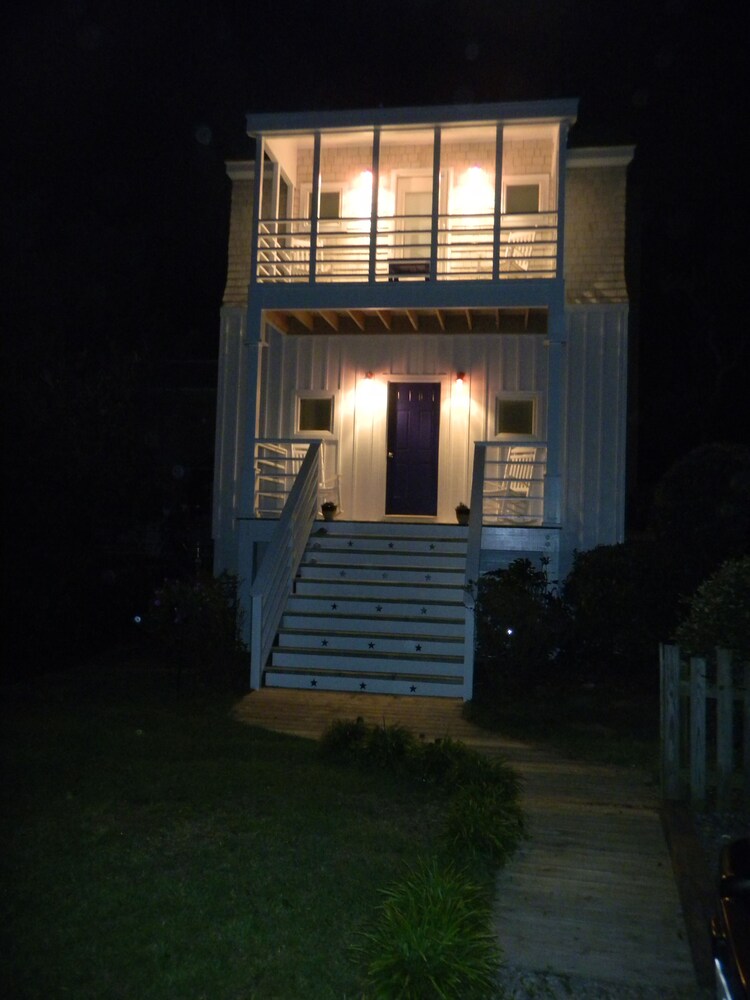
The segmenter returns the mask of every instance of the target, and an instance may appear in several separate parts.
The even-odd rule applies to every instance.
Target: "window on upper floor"
[[[522,215],[548,211],[549,178],[545,175],[521,175],[503,177],[503,206],[502,211],[506,214]]]

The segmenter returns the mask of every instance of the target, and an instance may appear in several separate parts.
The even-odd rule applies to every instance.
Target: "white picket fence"
[[[663,644],[660,648],[661,716],[661,781],[663,798],[670,800],[688,799],[699,808],[706,803],[709,792],[713,792],[717,809],[726,808],[737,794],[743,796],[745,804],[750,804],[750,664],[733,666],[731,653],[718,648],[714,664],[698,657],[683,657],[678,646]]]

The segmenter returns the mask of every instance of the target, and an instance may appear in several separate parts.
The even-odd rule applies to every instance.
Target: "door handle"
[[[387,453],[387,457],[388,459],[392,459],[394,456],[392,451],[388,451]]]

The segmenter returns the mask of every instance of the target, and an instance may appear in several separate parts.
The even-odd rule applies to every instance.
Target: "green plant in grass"
[[[364,754],[368,733],[368,729],[362,718],[358,717],[356,721],[348,720],[336,720],[327,727],[319,742],[319,749],[322,757],[335,762],[350,763],[361,760]]]
[[[485,892],[463,874],[432,859],[421,862],[397,882],[386,889],[372,930],[363,935],[369,985],[375,1000],[484,1000],[493,996],[500,959],[499,949],[490,925],[490,905]]]
[[[459,789],[451,799],[444,835],[444,839],[451,856],[466,862],[478,863],[495,867],[504,865],[512,855],[526,834],[524,818],[517,794],[513,794],[504,784],[468,784]]]
[[[423,780],[454,790],[469,785],[485,785],[504,788],[510,799],[518,798],[521,788],[520,776],[502,760],[486,756],[458,741],[448,738],[442,738],[432,742],[419,744],[415,764],[417,775]]]
[[[414,756],[417,745],[417,741],[413,733],[404,727],[396,725],[370,727],[364,746],[362,758],[363,762],[369,766],[396,771],[406,769],[409,760]]]

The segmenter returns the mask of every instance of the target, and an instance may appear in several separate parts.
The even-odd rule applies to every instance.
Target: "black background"
[[[378,3],[125,3],[72,1],[27,6],[7,16],[3,35],[3,234],[6,283],[3,364],[6,445],[5,602],[25,628],[32,617],[48,636],[44,659],[97,630],[85,604],[91,589],[117,595],[119,619],[128,618],[141,584],[135,555],[127,587],[123,552],[161,553],[148,572],[160,573],[171,544],[176,571],[194,560],[197,543],[206,557],[215,370],[228,229],[229,188],[223,161],[254,153],[244,131],[244,113],[579,97],[579,120],[571,132],[570,145],[636,144],[636,158],[630,170],[628,271],[637,377],[634,382],[631,526],[642,524],[653,484],[675,459],[705,441],[746,441],[747,322],[741,293],[747,283],[746,100],[739,4],[668,2],[614,4],[579,0],[452,0],[382,0]],[[104,599],[90,602],[105,632],[113,612],[98,608]]]

